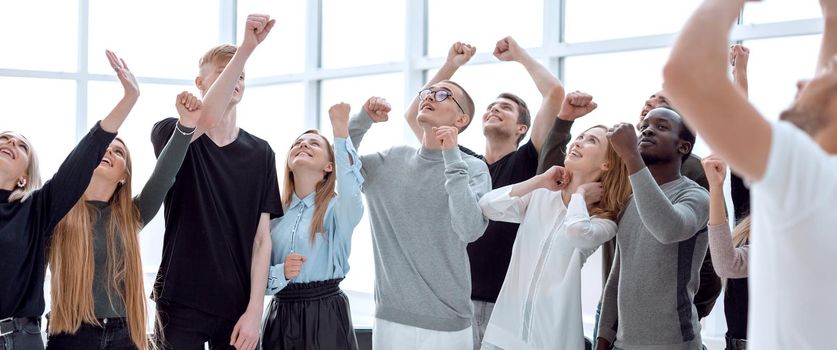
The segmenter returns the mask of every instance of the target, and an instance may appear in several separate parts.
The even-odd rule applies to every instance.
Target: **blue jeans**
[[[47,342],[47,350],[79,349],[122,350],[136,350],[137,348],[131,339],[126,319],[124,318],[112,318],[99,320],[101,326],[83,323],[79,329],[75,334],[64,333],[49,335]]]

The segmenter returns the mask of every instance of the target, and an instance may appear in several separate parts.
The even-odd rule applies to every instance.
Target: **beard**
[[[779,118],[780,120],[787,121],[794,125],[812,137],[819,130],[820,130],[825,126],[824,119],[820,113],[804,111],[797,107],[793,106],[782,112]]]
[[[648,166],[658,164],[668,163],[672,161],[677,157],[679,157],[679,154],[674,156],[663,156],[649,153],[645,152],[641,152],[640,155],[647,167]]]

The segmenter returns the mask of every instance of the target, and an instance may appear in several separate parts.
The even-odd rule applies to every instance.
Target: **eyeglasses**
[[[456,104],[462,113],[465,113],[464,109],[461,106],[454,98],[452,92],[443,89],[435,90],[435,91],[431,89],[427,88],[420,91],[419,93],[419,97],[421,101],[425,100],[432,93],[435,101],[440,102],[445,101],[448,97]]]

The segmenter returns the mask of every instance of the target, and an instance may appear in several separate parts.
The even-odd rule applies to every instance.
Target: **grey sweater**
[[[693,300],[698,288],[700,268],[707,250],[708,238],[702,229],[708,221],[709,196],[706,190],[691,180],[684,177],[658,186],[648,169],[644,168],[630,177],[633,190],[633,196],[619,223],[617,234],[617,249],[614,265],[604,291],[602,311],[598,335],[612,342],[616,339],[614,345],[625,350],[639,349],[694,350],[701,348],[700,326]]]
[[[490,176],[484,161],[464,154],[457,148],[445,151],[422,148],[418,150],[407,146],[397,146],[382,152],[361,156],[364,187],[371,221],[376,275],[375,287],[376,317],[396,323],[427,329],[443,331],[458,331],[468,328],[472,317],[470,268],[466,247],[482,235],[488,223],[478,204],[480,197],[492,189]],[[349,122],[350,138],[358,149],[365,133],[372,126],[372,121],[364,111]]]
[[[162,204],[166,194],[174,183],[176,176],[185,157],[192,135],[184,135],[176,131],[172,135],[159,157],[152,174],[139,195],[132,200],[139,212],[142,226],[146,225],[154,218]],[[120,293],[116,290],[107,276],[109,238],[107,233],[111,211],[110,203],[105,202],[89,201],[88,204],[96,208],[98,217],[94,225],[94,274],[93,287],[94,311],[96,318],[126,317],[125,306]],[[122,254],[120,232],[115,232],[114,237],[117,254]],[[178,126],[184,132],[188,133],[194,129]]]

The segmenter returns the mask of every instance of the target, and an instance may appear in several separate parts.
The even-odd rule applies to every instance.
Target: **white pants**
[[[400,324],[376,318],[374,321],[373,332],[373,349],[378,350],[468,350],[473,350],[473,335],[470,327],[460,331],[451,332],[431,330]]]

